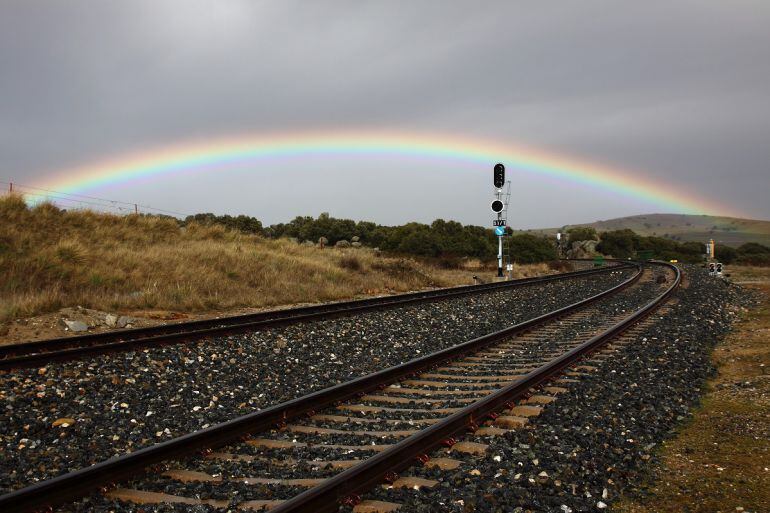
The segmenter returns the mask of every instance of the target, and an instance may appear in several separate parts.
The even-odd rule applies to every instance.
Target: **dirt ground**
[[[719,373],[710,383],[709,391],[689,423],[680,430],[676,437],[663,445],[660,455],[661,462],[644,496],[626,500],[613,509],[625,513],[691,512],[770,512],[770,269],[733,267],[729,271],[733,282],[757,292],[762,300],[760,305],[743,313],[733,332],[715,349],[713,357]]]
[[[5,328],[6,332],[0,338],[0,345],[8,345],[22,342],[79,335],[84,333],[74,333],[69,330],[64,323],[64,319],[84,322],[88,327],[87,333],[99,333],[114,330],[104,323],[108,312],[78,307],[60,309],[59,311],[27,318],[17,319],[7,324]],[[148,311],[128,311],[113,315],[125,316],[131,319],[125,328],[136,328],[187,321],[236,315],[257,312],[261,309],[240,309],[231,311],[209,312],[200,314],[160,310]]]

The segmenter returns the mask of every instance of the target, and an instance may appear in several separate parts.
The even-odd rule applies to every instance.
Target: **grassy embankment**
[[[649,495],[641,499],[627,500],[617,507],[616,511],[627,513],[700,512],[770,512],[770,340],[770,268],[731,267],[730,272],[733,280],[757,291],[762,296],[762,305],[745,313],[725,342],[716,348],[713,357],[718,367],[718,376],[711,382],[709,391],[689,423],[681,429],[676,438],[665,443],[661,451],[661,463],[655,472],[655,480],[650,486]]]
[[[429,263],[380,255],[367,248],[342,249],[307,247],[285,240],[272,240],[227,230],[221,227],[193,224],[181,229],[173,219],[129,215],[120,216],[84,211],[62,211],[46,203],[30,209],[19,196],[0,197],[0,336],[13,318],[27,317],[77,305],[98,310],[141,315],[141,311],[166,310],[185,312],[223,311],[236,308],[254,308],[322,301],[471,283],[471,276],[480,270],[472,264],[460,269],[442,269]],[[518,276],[547,273],[547,265],[519,268]]]

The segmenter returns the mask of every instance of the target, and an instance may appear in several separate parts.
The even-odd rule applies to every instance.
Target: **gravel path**
[[[491,332],[595,294],[627,278],[631,271],[619,271],[606,275],[521,288],[487,294],[269,330],[252,334],[223,337],[184,346],[178,345],[98,357],[83,361],[56,363],[40,369],[28,369],[0,375],[0,399],[4,400],[0,423],[0,494],[5,492],[124,453],[281,402]]]
[[[689,411],[699,400],[705,381],[714,372],[708,353],[727,331],[740,304],[747,299],[738,288],[706,275],[701,268],[687,267],[690,286],[679,292],[680,302],[673,307],[662,321],[658,321],[639,336],[636,344],[630,344],[600,365],[598,371],[574,384],[527,427],[490,440],[490,448],[485,458],[461,457],[467,463],[456,471],[439,473],[417,468],[414,475],[442,480],[438,488],[428,491],[376,492],[367,497],[402,502],[404,513],[443,511],[458,512],[529,512],[542,511],[564,513],[606,510],[621,493],[633,493],[643,482],[658,444],[672,433],[675,427],[689,417]]]

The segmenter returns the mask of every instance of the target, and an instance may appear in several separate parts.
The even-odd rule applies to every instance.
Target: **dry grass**
[[[755,283],[750,286],[764,295],[763,305],[745,315],[724,343],[715,350],[714,357],[720,372],[691,422],[681,430],[676,439],[666,443],[661,453],[662,465],[656,472],[658,478],[651,488],[649,496],[636,501],[626,500],[616,510],[627,513],[688,512],[770,512],[770,346],[767,335],[770,330],[770,269],[737,269],[739,277],[763,278],[764,284]]]
[[[181,229],[174,220],[140,216],[120,216],[84,211],[62,211],[46,203],[30,209],[19,196],[0,197],[0,327],[12,319],[40,314],[75,305],[106,311],[135,311],[160,309],[193,312],[251,307],[255,308],[309,302],[328,301],[367,295],[409,291],[430,287],[470,284],[472,274],[479,274],[477,263],[456,269],[446,269],[409,259],[381,256],[365,248],[337,249],[300,246],[287,240],[273,240],[226,230],[219,226],[191,225]],[[520,269],[516,276],[544,273],[548,269],[535,266]]]
[[[732,265],[725,266],[725,272],[730,275],[730,280],[739,284],[757,284],[770,283],[770,270],[766,267],[762,267],[739,265]]]

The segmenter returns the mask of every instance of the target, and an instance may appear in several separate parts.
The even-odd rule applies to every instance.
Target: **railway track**
[[[606,267],[580,270],[566,273],[485,284],[447,288],[420,292],[275,310],[243,315],[100,333],[43,340],[11,345],[0,346],[0,370],[41,366],[53,361],[60,361],[165,344],[190,342],[209,337],[247,331],[254,331],[291,324],[337,317],[431,301],[438,301],[476,294],[582,277],[609,272],[629,265],[621,262]]]
[[[587,356],[634,327],[668,299],[682,280],[677,267],[658,262],[645,267],[635,264],[637,272],[623,283],[594,296],[526,322],[294,400],[36,484],[0,497],[0,511],[30,511],[82,498],[103,486],[133,478],[129,485],[115,486],[88,500],[128,501],[150,505],[161,502],[245,509],[269,508],[276,512],[301,511],[335,511],[344,504],[358,511],[394,511],[399,505],[385,501],[362,501],[360,495],[378,486],[418,488],[436,486],[436,480],[420,475],[426,468],[435,473],[463,464],[453,454],[483,454],[486,440],[527,423],[527,419],[592,367],[581,363]],[[210,498],[197,498],[206,487],[211,487]],[[623,298],[625,307],[618,308],[617,298]],[[238,490],[238,501],[229,499]],[[629,301],[635,305],[627,312]]]

